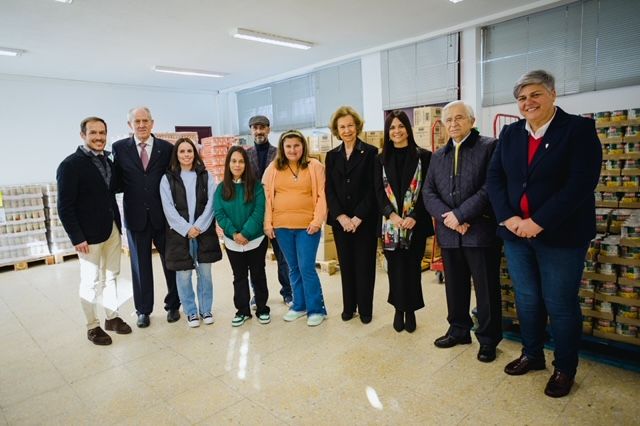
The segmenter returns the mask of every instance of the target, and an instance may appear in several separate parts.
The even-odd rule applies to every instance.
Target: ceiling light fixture
[[[272,34],[266,33],[240,28],[236,28],[233,33],[233,37],[236,38],[250,40],[264,43],[293,48],[305,50],[310,49],[314,44],[310,42],[295,39]]]
[[[0,56],[10,56],[14,57],[19,56],[26,52],[25,50],[19,49],[0,47]]]
[[[73,0],[55,0],[56,2],[65,3],[69,4],[73,2]]]
[[[190,69],[176,68],[172,67],[160,66],[154,66],[154,71],[159,72],[174,74],[193,76],[205,77],[216,78],[221,78],[229,74],[227,73],[217,72],[211,71]]]
[[[462,0],[449,0],[450,2],[455,4],[464,1]]]

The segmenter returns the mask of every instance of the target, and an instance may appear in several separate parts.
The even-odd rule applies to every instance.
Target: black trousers
[[[444,264],[445,283],[448,313],[447,319],[450,325],[448,334],[457,337],[464,337],[469,335],[473,323],[469,313],[470,307],[471,277],[474,283],[477,306],[477,313],[479,325],[476,331],[476,336],[480,344],[496,346],[502,339],[501,295],[499,278],[500,258],[500,246],[494,247],[482,247],[442,248],[441,251]]]
[[[252,250],[244,252],[238,252],[227,249],[226,251],[234,276],[233,282],[234,288],[234,304],[238,314],[251,316],[250,304],[249,273],[250,271],[254,292],[257,309],[256,314],[259,315],[271,312],[270,308],[266,305],[269,295],[265,270],[265,259],[268,241],[266,236],[259,246]]]
[[[132,276],[134,305],[138,314],[152,314],[154,302],[154,285],[152,265],[152,241],[159,252],[167,286],[167,294],[164,300],[166,310],[177,310],[181,307],[176,284],[176,273],[167,269],[164,256],[165,251],[166,229],[157,230],[152,227],[150,218],[148,218],[146,226],[142,231],[127,230]]]
[[[372,310],[375,280],[376,264],[377,237],[375,231],[375,227],[367,226],[363,222],[355,233],[345,233],[340,226],[333,227],[334,236],[340,268],[343,300],[343,313],[353,313],[357,310],[361,316],[372,316]]]

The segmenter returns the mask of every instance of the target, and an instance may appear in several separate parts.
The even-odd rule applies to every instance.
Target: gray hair
[[[526,73],[521,76],[516,82],[513,89],[513,96],[517,99],[522,88],[528,85],[537,84],[544,86],[549,92],[555,91],[555,79],[553,75],[548,72],[544,70],[534,70]]]
[[[464,107],[467,112],[468,117],[474,120],[475,120],[475,117],[473,109],[471,106],[460,100],[456,100],[449,103],[442,108],[442,112],[441,113],[443,122],[446,118],[448,112],[452,107],[460,105]]]
[[[153,120],[150,109],[147,107],[143,106],[141,107],[135,107],[129,110],[127,114],[127,121],[128,123],[132,122],[134,114],[136,110],[144,110],[147,114],[150,120]]]

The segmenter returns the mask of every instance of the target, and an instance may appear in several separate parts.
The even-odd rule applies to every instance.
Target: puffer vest
[[[167,225],[166,238],[165,259],[168,270],[177,271],[194,269],[194,263],[189,252],[189,239],[181,235]],[[198,245],[197,259],[199,263],[213,263],[220,260],[222,256],[214,219],[211,225],[197,237]],[[167,171],[166,176],[170,186],[174,205],[180,216],[189,222],[189,216],[186,189],[180,176],[180,172]],[[197,167],[196,194],[196,205],[194,219],[198,218],[203,212],[208,200],[208,172],[202,167]]]

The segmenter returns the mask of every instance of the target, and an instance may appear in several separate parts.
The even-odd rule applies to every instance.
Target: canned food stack
[[[25,185],[23,186],[10,186],[0,187],[0,207],[4,209],[6,223],[0,224],[0,266],[9,265],[27,261],[41,259],[50,255],[47,243],[44,207],[40,185]]]
[[[223,179],[224,175],[224,165],[227,152],[237,139],[236,137],[230,136],[225,136],[221,137],[213,137],[203,138],[201,141],[201,146],[200,155],[204,163],[206,168],[215,179],[216,183],[220,183]]]
[[[43,197],[46,222],[47,237],[50,253],[54,255],[63,255],[75,253],[75,249],[61,223],[58,215],[57,206],[57,183],[43,184],[41,188]]]

